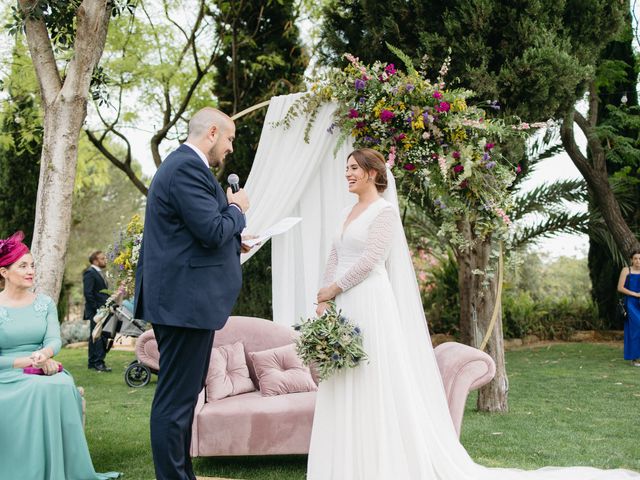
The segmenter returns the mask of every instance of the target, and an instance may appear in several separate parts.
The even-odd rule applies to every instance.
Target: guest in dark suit
[[[186,142],[168,156],[158,168],[148,192],[143,240],[136,274],[135,317],[152,322],[160,354],[158,381],[151,412],[151,442],[157,480],[195,480],[190,457],[191,427],[198,394],[203,388],[215,331],[224,326],[240,291],[241,283],[240,253],[243,248],[241,233],[246,224],[244,214],[250,205],[244,189],[233,194],[229,188],[225,194],[209,167],[223,166],[226,155],[232,153],[236,126],[227,115],[213,108],[206,108],[196,113],[189,123],[189,133]]]
[[[93,318],[100,307],[104,305],[109,296],[105,291],[108,287],[104,270],[107,265],[105,253],[98,251],[91,254],[89,258],[90,266],[83,272],[83,288],[85,301],[84,316],[83,318],[90,321],[89,337],[88,344],[88,368],[103,372],[107,372],[112,371],[104,362],[107,351],[107,338],[101,337],[94,341],[91,334],[95,326]]]

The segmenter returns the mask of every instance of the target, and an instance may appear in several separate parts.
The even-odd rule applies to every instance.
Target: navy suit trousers
[[[190,451],[192,424],[198,396],[204,386],[214,339],[214,331],[153,324],[153,328],[160,353],[158,381],[152,406],[150,422],[152,450],[157,480],[196,480],[191,465]]]

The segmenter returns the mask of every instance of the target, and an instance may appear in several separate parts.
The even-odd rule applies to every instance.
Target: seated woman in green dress
[[[99,480],[119,477],[118,473],[99,474],[94,471],[83,429],[81,398],[72,378],[53,358],[61,348],[60,331],[55,302],[46,295],[32,293],[34,278],[34,262],[27,246],[22,242],[24,235],[18,232],[6,240],[0,239],[0,276],[5,284],[0,296],[0,479],[22,480]]]

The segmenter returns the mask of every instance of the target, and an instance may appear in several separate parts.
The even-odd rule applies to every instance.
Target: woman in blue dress
[[[623,268],[620,274],[618,285],[618,291],[625,295],[625,303],[627,314],[624,324],[624,359],[632,361],[632,365],[640,367],[640,260],[640,251],[634,251],[631,255],[631,265]]]
[[[5,240],[0,240],[0,275],[5,285],[0,295],[0,479],[23,480],[101,480],[119,477],[119,473],[98,474],[94,470],[83,431],[81,397],[70,374],[60,368],[60,364],[52,358],[61,348],[60,332],[55,303],[46,295],[32,293],[34,274],[33,258],[23,240],[22,231]]]

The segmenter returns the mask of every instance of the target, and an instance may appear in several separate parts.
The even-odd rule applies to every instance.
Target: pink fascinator
[[[5,240],[0,239],[0,267],[5,267],[14,263],[24,255],[29,252],[29,248],[21,241],[24,239],[24,234],[22,231],[18,231]]]

